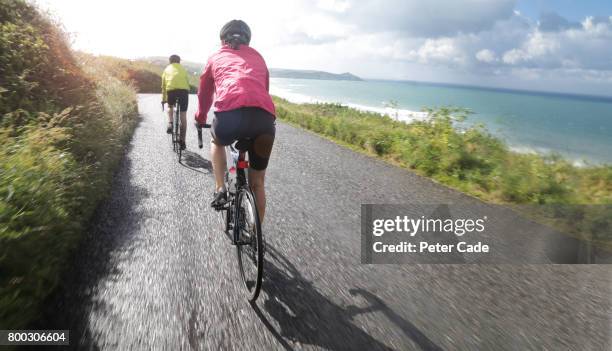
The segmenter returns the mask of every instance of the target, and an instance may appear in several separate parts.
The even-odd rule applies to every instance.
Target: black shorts
[[[169,106],[173,108],[178,98],[180,111],[185,112],[188,110],[189,91],[184,89],[178,89],[172,90],[167,91],[167,102]]]
[[[248,153],[250,168],[257,170],[266,170],[272,149],[275,137],[275,117],[268,112],[262,109],[254,107],[244,107],[238,109],[220,112],[215,112],[215,118],[212,123],[211,132],[213,138],[216,143],[220,145],[227,146],[240,139],[248,138],[252,140],[248,149]]]

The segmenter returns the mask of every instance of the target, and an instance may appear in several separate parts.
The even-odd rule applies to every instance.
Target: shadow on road
[[[133,234],[140,222],[133,219],[141,216],[138,209],[141,202],[150,196],[148,191],[131,181],[130,173],[132,168],[130,158],[126,156],[114,178],[113,191],[109,197],[100,204],[92,217],[94,221],[90,223],[69,269],[63,274],[62,283],[52,295],[45,302],[45,308],[40,319],[32,323],[29,329],[49,329],[70,330],[70,349],[80,349],[99,350],[98,346],[90,328],[90,311],[103,310],[107,308],[96,296],[99,292],[100,282],[106,279],[112,280],[118,274],[115,256],[121,251],[130,251],[134,241]],[[34,347],[22,347],[23,350],[42,349]]]
[[[200,155],[194,152],[188,150],[184,150],[182,154],[182,161],[179,163],[183,166],[189,169],[200,173],[207,174],[212,174],[212,165],[211,161],[205,159]]]
[[[364,308],[359,308],[355,306],[350,306],[347,311],[351,318],[359,314],[368,313],[378,311],[382,312],[389,320],[402,330],[402,332],[414,342],[423,350],[441,351],[444,350],[432,341],[415,326],[396,313],[390,308],[379,298],[375,295],[363,289],[356,288],[350,290],[351,295],[361,295],[369,304],[369,306]]]
[[[442,350],[412,324],[393,312],[376,296],[362,289],[352,289],[350,294],[362,296],[372,305],[366,308],[359,308],[355,306],[344,307],[336,304],[318,291],[311,282],[303,278],[295,266],[269,244],[266,252],[265,273],[266,279],[263,285],[263,305],[261,309],[253,303],[253,309],[264,325],[287,351],[294,349],[289,342],[317,346],[324,349],[335,350],[361,349],[368,350],[389,350],[393,349],[379,341],[354,324],[352,319],[355,315],[372,311],[380,311],[418,345],[424,350]],[[273,319],[267,319],[266,314]],[[273,324],[279,325],[277,329]]]

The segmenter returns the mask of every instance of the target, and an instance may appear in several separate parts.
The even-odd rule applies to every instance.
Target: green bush
[[[59,30],[57,26],[38,13],[24,1],[12,0],[0,0],[0,91],[0,113],[3,117],[3,126],[12,121],[5,121],[4,114],[21,109],[28,111],[45,111],[60,112],[62,106],[76,105],[83,100],[83,95],[93,88],[92,82],[82,75],[80,68],[73,59],[71,51],[65,40],[64,33]]]
[[[95,71],[91,65],[86,72],[75,58],[57,26],[24,1],[12,0],[0,0],[0,138],[2,142],[0,149],[0,329],[17,329],[25,327],[38,313],[41,302],[50,294],[57,285],[61,274],[79,240],[84,227],[95,207],[107,191],[112,175],[136,121],[137,109],[134,89],[124,84],[107,72]]]
[[[0,303],[2,318],[2,327],[6,328],[18,326],[35,316],[36,304],[56,284],[63,261],[75,243],[80,223],[72,221],[70,217],[79,201],[74,201],[84,189],[84,184],[82,170],[72,155],[53,146],[57,142],[61,142],[68,138],[66,131],[61,128],[43,128],[36,126],[24,127],[18,137],[11,138],[7,130],[0,131],[0,137],[7,141],[0,151],[0,262],[2,269],[2,275],[0,293]]]

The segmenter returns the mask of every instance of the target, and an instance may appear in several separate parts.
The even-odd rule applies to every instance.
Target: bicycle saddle
[[[250,139],[239,139],[235,144],[235,148],[240,151],[247,151],[250,147],[252,144],[252,140]]]

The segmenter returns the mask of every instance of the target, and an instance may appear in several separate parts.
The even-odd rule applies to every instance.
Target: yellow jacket
[[[177,63],[172,63],[167,66],[164,70],[162,74],[162,101],[167,101],[167,91],[171,90],[184,89],[189,90],[190,86],[187,73],[183,66]]]

